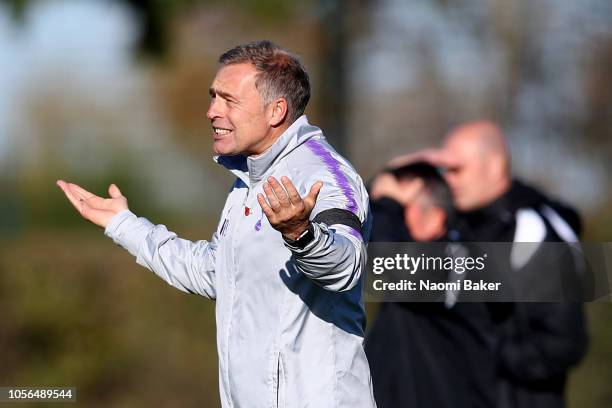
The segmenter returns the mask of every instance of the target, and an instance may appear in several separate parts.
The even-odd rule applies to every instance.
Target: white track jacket
[[[362,270],[365,266],[367,241],[371,222],[367,193],[360,177],[348,162],[328,144],[320,129],[309,124],[304,115],[290,126],[266,152],[258,156],[219,156],[214,159],[237,176],[228,197],[212,240],[194,242],[182,239],[162,225],[156,225],[126,210],[112,217],[104,233],[136,257],[137,263],[151,270],[175,288],[216,300],[217,343],[219,359],[220,395],[223,407],[352,407],[375,407],[368,364],[363,349],[365,315],[362,300]],[[258,193],[264,193],[262,186],[269,176],[290,178],[303,198],[317,180],[324,183],[311,216],[316,238],[303,249],[289,247],[278,231],[272,228],[256,199]]]

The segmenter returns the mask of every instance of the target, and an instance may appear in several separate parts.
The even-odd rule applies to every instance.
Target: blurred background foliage
[[[59,178],[74,180],[102,196],[111,182],[119,184],[135,213],[164,223],[184,237],[195,240],[210,237],[232,178],[211,161],[210,130],[205,114],[209,100],[207,90],[215,72],[217,55],[237,44],[266,37],[300,54],[311,75],[314,96],[307,111],[310,121],[321,126],[336,147],[347,155],[365,178],[371,177],[392,156],[439,143],[446,131],[461,121],[482,117],[497,120],[507,132],[513,153],[515,173],[580,209],[586,223],[586,241],[611,241],[612,205],[609,178],[612,168],[612,5],[608,0],[472,1],[418,0],[309,0],[300,2],[240,0],[4,0],[0,5],[0,166],[0,351],[0,386],[77,386],[79,406],[219,406],[213,302],[173,290],[138,265],[98,230],[78,217],[54,183]],[[587,304],[591,336],[591,352],[570,378],[569,407],[612,407],[612,309],[609,303]]]

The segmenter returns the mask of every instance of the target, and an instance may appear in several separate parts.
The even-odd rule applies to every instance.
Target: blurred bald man
[[[448,134],[440,151],[428,153],[430,161],[446,168],[445,177],[453,193],[455,205],[459,211],[458,228],[464,240],[486,242],[527,242],[560,241],[577,242],[580,231],[580,218],[574,210],[548,197],[531,187],[512,179],[510,154],[504,134],[496,124],[488,121],[474,121],[459,126]],[[579,362],[586,351],[587,337],[581,303],[513,303],[511,317],[498,326],[498,359],[499,407],[504,408],[564,407],[564,390],[568,370]],[[539,256],[540,248],[519,265],[512,264],[512,252],[508,271],[530,270],[541,279],[547,279],[545,270],[527,269],[531,261]]]
[[[456,206],[459,210],[468,211],[485,206],[508,191],[511,185],[510,162],[510,156],[505,139],[499,128],[489,122],[483,121],[477,121],[460,126],[451,132],[445,140],[444,150],[448,164],[446,178],[453,192]]]

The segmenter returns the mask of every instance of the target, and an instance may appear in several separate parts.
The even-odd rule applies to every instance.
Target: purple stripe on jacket
[[[336,182],[342,191],[347,201],[346,209],[357,215],[358,210],[358,206],[355,198],[354,193],[346,176],[342,171],[340,167],[340,163],[336,160],[328,150],[316,140],[311,139],[305,142],[305,143],[315,155],[317,155],[325,164],[328,169],[333,175]]]

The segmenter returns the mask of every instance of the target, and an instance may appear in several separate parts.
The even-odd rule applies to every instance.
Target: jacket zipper
[[[277,366],[277,379],[276,383],[277,387],[276,392],[276,400],[277,398],[276,404],[277,408],[284,408],[286,403],[285,400],[285,374],[282,354],[279,350]]]

